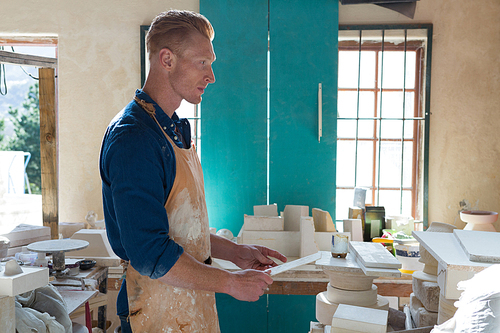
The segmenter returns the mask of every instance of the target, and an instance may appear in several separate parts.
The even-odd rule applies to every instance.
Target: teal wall
[[[221,333],[230,333],[234,332],[243,333],[263,333],[270,332],[303,333],[309,331],[311,321],[318,321],[315,317],[315,307],[316,297],[313,295],[264,295],[256,302],[247,302],[239,301],[225,294],[216,294],[217,311],[218,311]]]

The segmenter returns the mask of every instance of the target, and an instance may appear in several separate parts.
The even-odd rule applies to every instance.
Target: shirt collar
[[[158,121],[162,127],[166,127],[168,128],[175,127],[175,122],[180,120],[179,119],[179,118],[175,111],[172,116],[173,117],[169,117],[155,101],[146,93],[141,89],[137,89],[136,91],[136,95],[139,99],[143,100],[148,103],[150,103],[154,105],[156,111],[155,116]],[[174,126],[171,125],[173,124]]]

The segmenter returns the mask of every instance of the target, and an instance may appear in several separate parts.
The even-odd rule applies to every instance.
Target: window
[[[366,205],[385,206],[385,216],[403,214],[427,222],[427,165],[429,110],[431,26],[382,28],[378,27],[341,27],[339,31],[338,112],[337,135],[337,176],[336,195],[337,199],[336,220],[340,221],[348,217],[348,208],[353,205],[354,187],[366,188]]]
[[[43,114],[46,123],[47,117],[55,117],[55,113],[48,116],[45,110],[41,110],[39,99],[39,77],[40,73],[37,67],[56,67],[57,39],[49,37],[32,38],[14,37],[1,37],[0,42],[0,49],[2,53],[0,59],[0,188],[0,233],[8,232],[16,226],[22,223],[40,225],[46,222],[46,215],[57,216],[57,209],[54,215],[53,206],[57,207],[57,200],[52,200],[52,195],[47,195],[46,190],[51,191],[57,195],[57,191],[53,191],[53,187],[46,184],[42,187],[42,180],[56,185],[57,181],[48,181],[57,176],[47,169],[42,173],[42,164],[55,164],[56,155],[51,152],[49,159],[47,155],[47,148],[42,151],[40,143],[40,114]],[[43,190],[43,201],[51,200],[56,203],[52,205],[45,205],[42,212],[42,194]],[[51,119],[51,123],[55,123],[55,119]]]

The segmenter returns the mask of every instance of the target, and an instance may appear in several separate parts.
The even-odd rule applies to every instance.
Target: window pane
[[[384,139],[397,139],[401,140],[403,133],[402,134],[403,121],[401,120],[382,120],[381,123],[381,138]]]
[[[416,52],[412,51],[407,51],[405,60],[405,51],[385,51],[379,53],[379,77],[378,75],[379,82],[378,86],[380,87],[382,82],[383,89],[402,89],[404,85],[408,89],[413,89],[415,86],[415,66]],[[406,63],[406,82],[405,79],[405,61]]]
[[[403,105],[405,110],[405,118],[411,118],[415,117],[414,110],[414,92],[406,91],[404,95],[402,91],[386,91],[382,90],[382,98],[380,92],[377,94],[378,98],[377,109],[379,116],[380,114],[380,103],[382,103],[382,114],[381,114],[383,118],[403,118]],[[403,95],[406,97],[403,99]]]
[[[386,216],[391,215],[395,215],[400,214],[401,194],[400,190],[379,190],[379,205],[384,207]]]
[[[373,179],[373,151],[374,149],[372,141],[358,141],[358,146],[357,169],[357,176],[356,186],[361,187],[372,187]]]
[[[373,196],[374,191],[371,189],[367,189],[366,196],[365,206],[366,205],[374,205]]]
[[[376,52],[372,51],[361,51],[361,65],[360,88],[371,88],[371,89],[375,88],[376,81],[375,80],[376,56]]]
[[[355,51],[339,51],[339,58],[338,81],[338,88],[349,88],[356,89],[358,86],[358,79],[360,88],[375,88],[375,61],[376,53],[373,51],[361,51],[361,75],[359,78],[358,76],[360,52],[356,50]]]
[[[411,118],[419,116],[419,115],[415,113],[415,99],[414,101],[415,93],[412,91],[406,91],[405,94],[404,109],[405,107],[405,117],[407,118]]]
[[[376,134],[375,133],[376,130],[375,125],[375,121],[373,120],[359,120],[358,123],[358,137],[361,138],[366,138],[373,139]]]
[[[338,91],[338,113],[340,118],[356,118],[358,114],[358,91],[344,91],[340,90],[342,91]],[[359,117],[374,117],[374,108],[375,104],[374,99],[374,92],[368,91],[359,91]]]
[[[386,142],[381,142],[380,165],[380,187],[395,187],[399,188],[401,185],[401,159],[402,153],[401,146],[401,142]]]
[[[413,139],[414,128],[414,124],[418,122],[418,120],[405,120],[404,123],[405,128],[403,129],[405,130],[404,134],[404,138],[407,139]]]
[[[337,137],[340,138],[355,138],[356,134],[356,120],[345,120],[339,119],[337,122]]]
[[[336,184],[340,187],[354,187],[355,160],[355,141],[351,141],[337,140],[337,179]]]
[[[340,220],[347,219],[348,215],[349,207],[351,207],[353,203],[354,194],[354,190],[352,189],[337,189],[336,192],[336,220]]]
[[[403,159],[404,157],[403,166],[403,186],[406,188],[411,188],[412,186],[413,162],[413,146],[414,146],[412,141],[405,141],[404,144],[404,154]]]
[[[338,114],[340,118],[355,118],[357,115],[357,99],[358,95],[357,91],[338,91]]]
[[[384,207],[386,216],[395,215],[401,214],[407,216],[412,216],[412,195],[411,191],[404,190],[401,197],[401,190],[381,190],[379,193],[379,205]]]
[[[416,217],[412,215],[412,209],[413,205],[412,198],[412,192],[410,191],[403,191],[403,197],[402,208],[403,206],[402,214],[409,216],[411,216],[415,218]]]
[[[359,113],[360,118],[367,117],[374,117],[375,115],[375,93],[371,91],[362,91],[360,92],[359,101],[360,108]]]
[[[181,118],[194,118],[195,114],[195,105],[190,103],[183,99],[179,107],[176,111],[177,115]],[[191,126],[193,125],[191,122]]]
[[[359,55],[359,51],[340,51],[339,54],[338,81],[338,88],[357,88],[358,84]]]

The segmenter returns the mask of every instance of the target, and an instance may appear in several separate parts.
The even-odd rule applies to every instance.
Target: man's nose
[[[205,80],[206,80],[206,82],[210,83],[214,83],[215,81],[215,77],[212,67],[210,67],[210,70]]]

